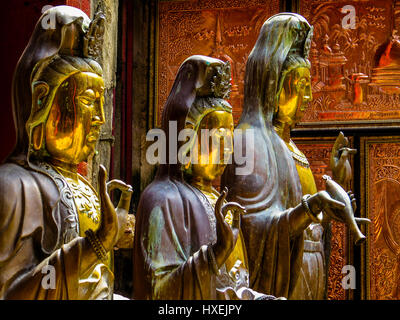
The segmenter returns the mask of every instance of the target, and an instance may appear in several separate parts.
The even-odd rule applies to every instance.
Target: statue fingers
[[[220,212],[223,204],[227,195],[228,191],[228,189],[226,186],[222,191],[216,202],[215,209],[216,212]]]
[[[105,197],[107,196],[108,198],[107,190],[107,186],[106,182],[107,178],[107,172],[105,167],[101,164],[100,163],[99,170],[99,176],[98,180],[99,184],[99,192],[102,204],[103,206],[103,199],[107,198]]]
[[[133,192],[132,186],[129,185],[120,180],[116,179],[115,179],[108,182],[107,183],[107,189],[108,193],[109,193],[115,189],[118,189],[123,192]]]
[[[353,191],[348,191],[347,193],[351,202],[352,208],[354,213],[356,211],[357,207],[355,195],[351,192]]]
[[[334,199],[330,196],[328,192],[324,191],[321,191],[321,206],[323,206],[319,209],[325,209],[329,207],[335,209],[343,209],[345,208],[345,204],[339,201]]]
[[[234,202],[229,202],[224,205],[223,206],[221,210],[223,213],[225,217],[226,215],[229,210],[231,211],[234,218],[236,217],[240,217],[240,215],[245,213],[246,211],[246,210],[243,206],[238,203]]]
[[[357,223],[362,224],[370,224],[371,222],[371,220],[367,218],[364,218],[356,217],[354,218]]]

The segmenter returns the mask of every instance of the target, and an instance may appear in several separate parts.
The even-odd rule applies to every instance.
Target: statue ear
[[[44,99],[47,95],[49,91],[49,85],[45,82],[41,81],[37,81],[32,84],[32,111],[33,115],[35,113],[44,107]]]
[[[35,82],[32,86],[32,114],[35,114],[43,108],[45,104],[44,99],[47,95],[49,91],[49,87],[47,83],[39,81],[41,82]],[[41,123],[32,129],[32,144],[35,151],[40,150],[42,146],[44,137],[44,123]]]

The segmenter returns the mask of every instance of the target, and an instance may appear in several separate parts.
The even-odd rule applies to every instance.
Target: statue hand
[[[102,243],[107,252],[111,250],[116,242],[117,241],[119,225],[117,213],[109,196],[107,190],[106,179],[107,181],[107,173],[105,167],[102,165],[100,165],[99,172],[99,192],[101,205],[101,209],[102,219],[100,227],[97,232],[97,236]]]
[[[107,193],[110,194],[114,189],[118,189],[122,192],[120,198],[119,202],[117,206],[116,211],[118,218],[118,236],[117,241],[121,240],[123,236],[128,237],[130,236],[125,233],[129,229],[128,220],[128,215],[130,204],[131,199],[133,191],[131,186],[123,182],[124,181],[114,179],[107,183]]]
[[[134,214],[127,214],[127,219],[125,228],[121,230],[120,228],[120,232],[121,234],[117,242],[114,247],[114,250],[123,249],[132,249],[133,247],[134,240],[135,224],[136,223],[135,216]]]
[[[351,192],[353,191],[348,191],[347,193],[351,202],[352,208],[354,213],[355,212],[356,212],[357,207],[356,200],[356,199],[353,193]]]
[[[340,185],[345,186],[351,178],[352,174],[352,169],[348,158],[350,154],[358,153],[356,149],[352,149],[348,147],[349,143],[348,138],[344,136],[343,132],[340,132],[333,146],[330,161],[330,166],[333,175],[333,179],[339,183]]]
[[[217,231],[217,242],[213,245],[213,249],[218,267],[221,267],[230,254],[234,248],[237,240],[240,228],[240,214],[244,213],[245,209],[237,203],[233,202],[229,202],[224,205],[223,204],[227,194],[228,190],[226,187],[222,192],[216,203],[215,208],[215,212]],[[225,220],[225,215],[229,209],[232,213],[233,217],[232,227]]]

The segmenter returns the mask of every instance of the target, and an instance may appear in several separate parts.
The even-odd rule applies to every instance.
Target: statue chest
[[[78,220],[79,228],[79,235],[83,237],[86,230],[91,229],[96,232],[100,225],[101,220],[100,207],[100,202],[97,193],[89,183],[79,178],[77,181],[67,177],[65,179],[72,193],[74,205],[75,205]]]

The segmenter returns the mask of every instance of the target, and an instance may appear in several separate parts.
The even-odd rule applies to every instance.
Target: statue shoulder
[[[22,185],[24,181],[31,180],[32,177],[29,171],[23,167],[17,164],[11,163],[5,163],[0,166],[0,198],[7,198],[14,193],[22,189]]]
[[[163,180],[154,180],[143,192],[140,198],[140,202],[139,207],[149,210],[157,206],[161,207],[170,205],[170,204],[182,201],[182,197],[179,188],[176,183],[168,179]]]
[[[0,166],[0,217],[8,214],[7,211],[14,211],[17,209],[16,204],[23,201],[26,205],[38,207],[42,207],[41,202],[46,201],[50,205],[54,205],[59,197],[59,193],[55,184],[50,177],[15,163],[5,163]],[[17,207],[22,210],[24,207]]]
[[[36,198],[30,191],[35,183],[29,171],[22,166],[12,163],[6,163],[1,165],[0,166],[0,230],[6,230],[3,236],[8,235],[10,241],[15,241],[14,236],[16,236],[18,230],[24,218],[25,212],[29,211],[30,205],[26,200]],[[7,240],[0,237],[0,242]]]

